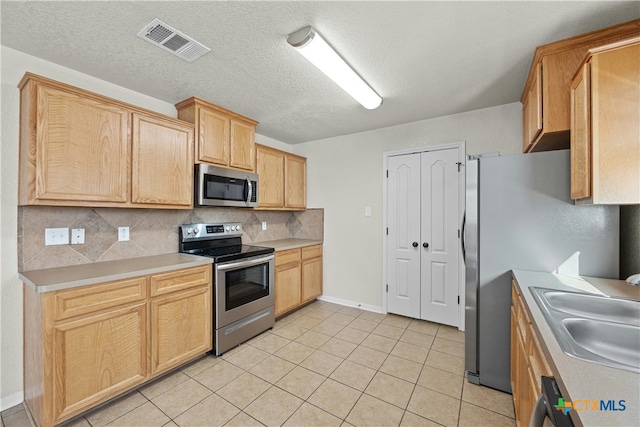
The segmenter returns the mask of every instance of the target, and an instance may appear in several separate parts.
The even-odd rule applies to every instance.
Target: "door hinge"
[[[460,302],[460,298],[459,294],[457,298],[458,302],[457,300],[459,306]]]
[[[458,238],[460,238],[460,234],[461,230],[459,228],[457,231]]]
[[[388,294],[388,284],[386,284],[386,291]]]
[[[389,176],[389,172],[387,169],[386,174],[387,179]]]
[[[460,168],[462,163],[460,162],[456,162],[457,166],[458,172],[460,172]]]
[[[389,229],[390,228],[386,227],[386,235],[390,234],[389,233]]]

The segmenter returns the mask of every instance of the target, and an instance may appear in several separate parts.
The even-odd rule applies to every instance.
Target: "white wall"
[[[308,158],[308,207],[324,207],[324,295],[330,299],[357,304],[373,310],[382,309],[382,230],[383,152],[456,142],[465,141],[468,155],[499,150],[503,155],[521,153],[522,130],[521,123],[521,104],[517,102],[510,104],[355,134],[337,137],[295,145],[294,152]],[[372,207],[372,217],[364,217],[364,211],[367,206]]]
[[[172,104],[139,93],[17,51],[0,45],[1,72],[0,79],[1,87],[0,180],[0,359],[0,411],[15,405],[23,400],[22,369],[22,292],[21,283],[17,276],[17,187],[18,165],[19,113],[19,91],[17,86],[26,71],[37,74],[160,113],[175,117],[177,112]],[[290,145],[256,134],[256,139],[262,144],[289,151]]]

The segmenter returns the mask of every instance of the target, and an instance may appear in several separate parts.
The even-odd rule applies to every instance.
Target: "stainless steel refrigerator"
[[[521,155],[476,157],[470,156],[466,164],[466,207],[464,240],[466,274],[465,307],[465,367],[469,381],[510,393],[510,330],[511,270],[515,269],[554,272],[563,263],[579,252],[579,274],[583,276],[618,278],[619,254],[619,206],[576,206],[570,198],[570,154],[568,150],[562,150]]]

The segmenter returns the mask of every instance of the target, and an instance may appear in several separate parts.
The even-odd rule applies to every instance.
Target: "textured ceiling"
[[[259,121],[257,133],[289,143],[304,142],[519,101],[535,47],[542,44],[640,17],[640,2],[578,1],[524,2],[519,1],[487,2],[365,2],[195,1],[76,1],[1,1],[1,44],[174,104],[194,95]],[[286,43],[286,35],[306,25],[312,25],[385,100],[378,110],[367,111],[318,71]],[[137,32],[156,17],[213,50],[191,64],[136,37]]]

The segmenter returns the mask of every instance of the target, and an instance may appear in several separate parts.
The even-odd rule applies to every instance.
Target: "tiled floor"
[[[275,327],[220,357],[204,357],[70,423],[74,426],[276,426],[433,426],[437,425],[482,426],[515,426],[511,395],[471,384],[464,379],[464,334],[451,327],[392,315],[385,315],[318,301],[278,321]],[[2,427],[29,426],[29,419],[21,405],[2,412]]]

